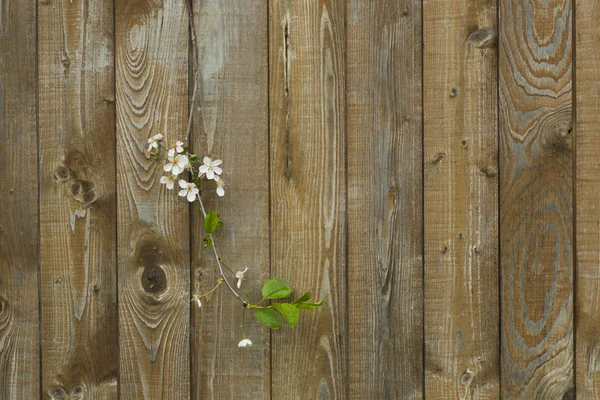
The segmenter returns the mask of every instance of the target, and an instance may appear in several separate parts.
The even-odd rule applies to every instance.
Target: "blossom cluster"
[[[148,146],[147,153],[155,157],[159,157],[156,152],[162,149],[167,151],[166,163],[163,167],[165,174],[160,178],[160,183],[165,185],[167,189],[173,190],[176,182],[180,189],[178,195],[185,198],[190,202],[195,202],[200,191],[198,185],[202,183],[212,183],[216,188],[217,195],[221,197],[225,195],[224,186],[224,182],[221,176],[223,172],[221,167],[222,161],[218,159],[214,160],[209,157],[204,157],[200,166],[196,169],[193,164],[197,161],[197,156],[190,154],[188,148],[184,147],[184,143],[180,141],[176,141],[167,149],[162,146],[163,135],[159,133],[148,139]],[[181,179],[181,175],[186,171],[189,171],[193,181]]]

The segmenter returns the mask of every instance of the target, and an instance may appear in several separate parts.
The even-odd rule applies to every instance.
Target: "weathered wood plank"
[[[600,166],[599,162],[600,146],[599,134],[600,124],[600,46],[598,40],[598,22],[600,18],[600,2],[591,0],[577,1],[577,8],[575,13],[577,34],[575,71],[576,105],[575,135],[576,145],[576,220],[575,224],[577,241],[576,259],[577,265],[575,313],[575,353],[576,357],[575,372],[576,393],[578,398],[587,399],[600,399]]]
[[[317,298],[328,297],[324,307],[316,312],[304,314],[294,330],[287,328],[272,333],[272,389],[272,398],[345,398],[347,393],[346,348],[346,187],[345,158],[346,139],[345,124],[345,1],[324,1],[298,2],[271,0],[269,4],[271,197],[271,275],[289,282],[299,293],[310,289]]]
[[[40,263],[42,304],[42,392],[53,398],[76,398],[117,399],[118,361],[116,288],[116,243],[115,164],[113,14],[112,3],[97,1],[65,1],[39,2],[38,6],[40,189]]]
[[[167,143],[184,138],[186,130],[188,110],[188,16],[184,2],[177,0],[116,0],[116,81],[118,197],[118,224],[120,383],[121,398],[152,399],[171,399],[190,398],[190,346],[189,337],[190,299],[189,207],[185,201],[158,183],[163,172],[161,163],[155,163],[145,157],[147,137],[159,132],[164,134]]]
[[[500,0],[500,165],[500,199],[502,330],[502,394],[504,398],[564,398],[573,395],[573,195],[571,82],[572,78],[572,0],[533,1],[525,0]]]
[[[38,197],[36,103],[36,19],[35,2],[27,1],[0,1],[0,138],[2,142],[0,149],[0,399],[30,399],[39,397],[40,373],[39,336],[38,255]]]
[[[498,250],[498,159],[496,21],[496,0],[460,1],[431,0],[424,3],[424,197],[425,243],[425,397],[440,399],[498,398],[500,389],[499,352]]]
[[[195,0],[193,6],[199,58],[199,77],[192,148],[194,152],[222,159],[226,184],[226,194],[222,199],[211,193],[202,193],[207,207],[216,210],[224,222],[224,228],[213,235],[221,256],[229,267],[239,270],[249,267],[248,280],[244,282],[240,292],[255,298],[260,294],[261,285],[269,276],[269,185],[268,126],[267,3],[253,0],[217,0],[203,1]],[[251,349],[238,349],[237,344],[242,337],[240,323],[243,310],[239,301],[223,286],[218,293],[205,301],[201,310],[194,308],[192,329],[193,347],[192,393],[195,399],[229,399],[244,398],[261,399],[270,397],[270,338],[268,330],[251,319],[246,323],[246,335],[255,343]],[[192,207],[192,284],[196,292],[205,293],[213,286],[218,277],[213,252],[203,248],[204,229],[199,206]]]
[[[379,0],[370,2],[351,0],[347,6],[347,51],[348,131],[348,232],[349,351],[350,398],[362,399],[423,398],[423,320],[422,275],[423,271],[422,168],[422,122],[421,69],[422,65],[421,0]]]

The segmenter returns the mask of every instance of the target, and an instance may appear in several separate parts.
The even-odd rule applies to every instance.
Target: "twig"
[[[221,262],[216,249],[214,240],[211,234],[207,234],[211,240],[211,246],[222,278],[231,292],[239,299],[244,307],[246,307],[248,303],[235,291],[229,282],[223,270]],[[205,219],[207,214],[200,195],[198,192],[197,197],[203,215]]]
[[[187,6],[190,31],[191,41],[192,47],[193,69],[193,78],[194,80],[193,85],[192,96],[190,100],[190,105],[188,119],[188,124],[185,138],[185,142],[189,144],[189,139],[192,127],[193,116],[199,76],[198,75],[198,62],[196,40],[196,33],[193,15],[192,4],[192,0],[186,0],[186,6]]]

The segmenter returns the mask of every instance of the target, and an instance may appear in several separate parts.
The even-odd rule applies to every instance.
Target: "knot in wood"
[[[59,386],[52,386],[54,387],[49,387],[47,391],[46,392],[51,399],[56,400],[60,400],[65,399],[67,398],[67,394],[63,388]]]
[[[63,165],[59,165],[55,170],[54,173],[54,177],[56,181],[61,182],[67,182],[70,178],[70,170],[67,166]]]
[[[74,399],[78,399],[83,398],[83,397],[85,390],[84,386],[80,384],[78,384],[74,386],[71,391],[71,398]]]
[[[74,197],[78,195],[83,193],[85,191],[84,186],[84,181],[79,180],[75,179],[76,180],[71,181],[70,188],[69,186],[70,194]]]
[[[167,280],[166,275],[162,268],[156,265],[152,265],[145,268],[142,274],[142,286],[145,292],[150,293],[156,293],[162,291],[166,288],[167,284]]]
[[[467,39],[467,43],[472,46],[478,48],[487,48],[494,47],[496,43],[496,30],[493,28],[483,29],[477,30],[471,33]]]
[[[460,91],[461,90],[457,87],[453,87],[450,91],[450,97],[453,98],[457,97],[459,95]]]
[[[460,379],[461,385],[465,386],[469,386],[471,383],[473,379],[473,373],[468,370],[464,373],[463,373]]]
[[[87,205],[91,204],[97,200],[97,194],[95,190],[94,189],[90,189],[81,196],[81,202]]]
[[[6,302],[3,297],[0,297],[0,313],[1,315],[4,310],[5,310],[6,306]]]

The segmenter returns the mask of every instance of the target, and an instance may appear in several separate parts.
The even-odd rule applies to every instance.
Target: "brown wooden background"
[[[190,304],[190,292],[208,287],[216,278],[212,257],[203,250],[200,213],[157,183],[162,170],[143,156],[147,137],[161,131],[170,142],[184,137],[193,85],[191,40],[185,0],[0,0],[0,399],[420,399],[600,399],[600,0],[192,0],[200,71],[191,143],[194,151],[223,158],[228,184],[226,198],[208,200],[227,223],[217,242],[231,265],[252,270],[245,290],[258,293],[261,280],[276,276],[328,300],[319,312],[304,315],[295,330],[287,328],[271,333],[251,322],[248,334],[255,346],[239,350],[241,306],[225,291],[213,296],[200,311]]]

